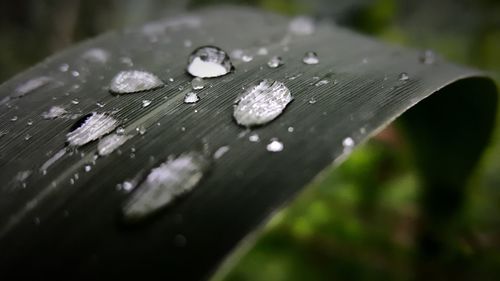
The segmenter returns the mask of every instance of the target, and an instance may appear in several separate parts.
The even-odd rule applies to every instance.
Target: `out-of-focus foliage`
[[[421,260],[418,238],[423,203],[422,192],[403,137],[391,126],[375,139],[358,149],[340,168],[324,174],[316,181],[288,207],[273,218],[255,245],[227,275],[224,280],[405,280],[423,276],[436,279],[475,280],[500,280],[500,143],[500,130],[498,130],[474,177],[463,194],[468,200],[453,213],[454,227],[447,234],[447,244],[439,246],[447,264],[426,276],[419,272]],[[99,1],[67,0],[48,1],[22,0],[18,1],[3,1],[0,5],[0,80],[4,80],[50,54],[75,42],[98,34],[107,30],[175,14],[184,10],[214,4],[226,3],[252,5],[288,15],[305,14],[329,19],[342,25],[387,41],[423,49],[433,49],[450,60],[488,70],[500,83],[500,2],[493,0],[423,0],[419,1],[369,0],[241,0],[225,1],[203,0],[163,1],[103,0]]]

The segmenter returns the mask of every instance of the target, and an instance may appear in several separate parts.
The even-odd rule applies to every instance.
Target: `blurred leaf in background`
[[[397,129],[391,126],[374,139],[355,151],[341,167],[324,173],[287,208],[276,215],[269,223],[255,245],[226,276],[224,280],[413,280],[418,274],[419,255],[418,230],[424,206],[421,201],[423,196],[407,145]],[[76,42],[109,30],[173,15],[192,9],[223,3],[249,5],[288,15],[307,14],[321,20],[330,20],[338,24],[386,41],[421,49],[432,49],[449,60],[473,66],[490,71],[499,85],[500,75],[500,2],[493,0],[424,0],[418,1],[370,0],[236,0],[230,1],[200,0],[138,1],[100,0],[55,0],[49,1],[21,0],[15,2],[3,1],[0,6],[0,80],[3,81],[47,56]],[[441,268],[435,275],[460,280],[500,280],[500,157],[500,129],[496,135],[473,178],[461,195],[467,200],[453,214],[458,223],[452,232],[446,233],[448,239],[442,254],[451,261],[458,261],[461,266]]]

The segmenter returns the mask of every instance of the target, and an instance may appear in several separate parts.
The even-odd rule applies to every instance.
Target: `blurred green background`
[[[500,280],[500,130],[496,130],[495,135],[472,179],[464,190],[458,190],[449,196],[461,196],[466,199],[448,216],[449,222],[436,226],[433,232],[439,234],[433,256],[425,255],[422,250],[423,213],[429,213],[425,200],[433,194],[423,194],[407,144],[397,129],[391,126],[357,150],[339,167],[313,183],[287,208],[275,215],[249,250],[241,252],[238,260],[232,263],[229,271],[219,275],[218,279],[235,281],[252,280],[396,280],[432,279],[437,280]],[[5,80],[47,56],[74,43],[112,29],[177,14],[187,10],[220,3],[245,4],[288,15],[309,15],[318,19],[329,19],[339,24],[385,41],[422,49],[433,49],[449,60],[490,71],[499,86],[500,79],[500,1],[488,0],[409,0],[405,1],[385,0],[292,0],[240,0],[226,1],[204,0],[139,1],[129,0],[19,0],[0,2],[0,82]]]

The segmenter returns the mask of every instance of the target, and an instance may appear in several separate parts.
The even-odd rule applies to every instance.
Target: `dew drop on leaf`
[[[230,58],[226,52],[217,47],[211,46],[203,46],[193,51],[189,57],[188,62],[187,70],[189,74],[196,77],[205,78],[210,78],[223,76],[229,73],[233,67]]]

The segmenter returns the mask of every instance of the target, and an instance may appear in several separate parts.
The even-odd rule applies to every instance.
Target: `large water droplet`
[[[189,58],[188,62],[187,71],[192,75],[196,77],[204,78],[208,78],[219,77],[225,75],[229,73],[233,67],[230,58],[226,52],[216,47],[210,46],[203,46],[193,51]]]
[[[190,93],[187,93],[184,99],[184,103],[189,104],[195,103],[199,101],[199,98],[197,94],[193,92],[188,92]]]
[[[193,90],[200,90],[204,88],[205,86],[205,82],[202,78],[196,77],[192,79],[191,84]]]
[[[119,73],[112,79],[110,87],[110,91],[113,93],[119,94],[134,93],[149,90],[155,89],[163,86],[164,84],[158,77],[151,73],[142,71],[133,70],[131,71],[123,71]]]
[[[303,16],[298,16],[291,21],[289,25],[289,29],[293,34],[302,35],[309,35],[315,32],[315,24],[313,19],[309,17]]]
[[[84,145],[101,137],[111,132],[118,126],[119,122],[114,118],[106,114],[94,112],[84,117],[76,123],[74,127],[67,135],[67,141],[69,145],[74,146],[80,146]]]
[[[272,152],[281,152],[284,148],[284,144],[277,139],[272,139],[270,143],[266,146],[267,151]]]
[[[234,109],[233,115],[237,123],[247,127],[266,124],[279,116],[290,102],[294,99],[293,98],[288,88],[281,82],[266,79],[262,81],[256,86],[250,87],[240,96],[237,104]]]
[[[267,63],[267,65],[271,68],[276,68],[282,65],[283,63],[282,58],[278,56],[273,56]]]
[[[69,113],[64,108],[60,106],[54,105],[47,111],[43,113],[42,114],[42,118],[45,119],[55,119],[64,115],[67,113]]]
[[[128,135],[111,134],[101,139],[100,140],[97,147],[98,153],[101,156],[106,156],[110,154],[122,145],[128,140],[133,137],[129,135]]]
[[[319,63],[319,59],[316,53],[314,52],[306,52],[303,58],[303,63],[310,65],[317,64]]]
[[[124,205],[122,211],[126,220],[130,222],[141,220],[169,205],[177,198],[193,190],[202,178],[209,165],[208,160],[200,154],[192,152],[183,154],[176,158],[168,160],[157,167],[152,169],[145,179],[134,191]]]

